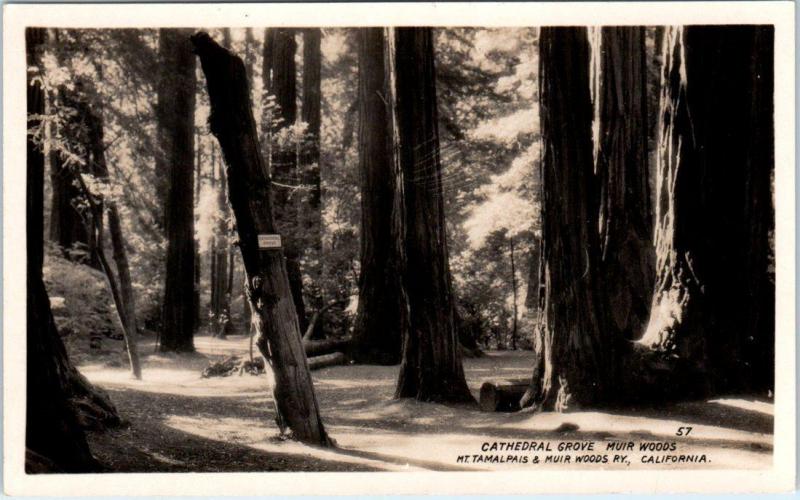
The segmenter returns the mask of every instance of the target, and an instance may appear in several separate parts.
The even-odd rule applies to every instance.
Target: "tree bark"
[[[51,181],[52,191],[51,196],[50,239],[59,246],[63,257],[73,261],[89,263],[90,257],[76,258],[70,250],[76,247],[82,248],[88,255],[92,254],[89,238],[78,207],[80,203],[79,192],[74,185],[75,175],[71,166],[66,165],[58,152],[50,152]]]
[[[213,255],[214,269],[213,267],[212,297],[213,336],[223,339],[227,337],[230,327],[230,295],[228,283],[229,277],[229,269],[228,265],[230,245],[228,239],[228,223],[229,213],[226,198],[226,180],[222,165],[223,162],[221,158],[219,163],[216,167],[217,193],[217,206],[219,218],[214,238]]]
[[[270,172],[272,180],[278,181],[281,185],[276,185],[273,194],[274,215],[278,230],[282,237],[292,295],[302,331],[307,327],[306,311],[303,293],[302,273],[299,261],[302,255],[299,240],[298,211],[293,196],[300,196],[290,186],[299,185],[301,180],[298,175],[298,157],[295,145],[284,145],[280,148],[273,139],[271,146]],[[274,137],[283,128],[295,126],[297,114],[296,68],[295,57],[297,46],[294,29],[276,28],[268,28],[265,33],[263,68],[264,87],[274,98],[278,108],[273,119],[277,119],[277,125],[271,135]]]
[[[306,358],[304,354],[297,314],[293,302],[283,255],[279,249],[259,249],[258,234],[275,234],[272,210],[271,186],[262,157],[254,120],[244,64],[240,59],[218,45],[206,33],[199,33],[191,37],[206,77],[212,110],[210,120],[211,131],[218,139],[226,161],[230,204],[234,213],[248,284],[247,295],[254,313],[258,348],[267,366],[271,367],[274,380],[274,396],[280,430],[290,429],[295,439],[322,446],[334,446],[323,426]]]
[[[92,216],[85,208],[81,190],[77,185],[76,176],[83,172],[94,174],[85,166],[68,161],[62,151],[54,150],[49,155],[51,182],[51,198],[50,239],[59,246],[63,257],[72,261],[86,264],[99,270],[99,263],[95,257],[94,250],[96,243],[91,232],[87,230],[86,220]],[[87,139],[83,96],[74,96],[62,85],[55,93],[58,97],[55,106],[73,112],[62,120],[54,134],[67,138],[72,144],[66,146],[72,150],[77,145],[83,145]],[[74,251],[81,250],[82,254]]]
[[[165,114],[160,118],[171,126],[161,132],[168,136],[166,154],[168,162],[162,176],[169,178],[169,188],[166,199],[165,226],[167,241],[166,276],[159,347],[161,351],[194,352],[193,339],[196,313],[194,309],[195,260],[194,244],[194,199],[193,194],[194,154],[195,62],[189,43],[187,30],[161,29],[159,33],[159,49],[163,58],[162,64],[173,72],[159,95],[159,106]]]
[[[516,351],[517,347],[518,325],[518,298],[516,274],[515,255],[514,241],[513,237],[509,237],[509,250],[511,273],[511,279],[513,302],[513,310],[511,340],[511,349]]]
[[[307,260],[306,273],[310,275],[312,286],[309,294],[312,307],[318,311],[323,307],[324,299],[321,292],[322,264],[322,232],[320,142],[321,118],[321,68],[322,64],[321,45],[321,30],[317,28],[308,28],[303,30],[303,56],[301,120],[307,124],[306,132],[300,154],[300,161],[302,168],[302,185],[311,187],[305,205],[299,212],[304,239],[308,242],[306,252],[311,258]]]
[[[43,236],[43,216],[44,156],[41,148],[29,134],[27,141],[26,233],[27,255],[26,313],[27,331],[26,370],[26,472],[90,472],[99,470],[100,466],[91,454],[81,425],[89,422],[86,414],[79,413],[79,409],[105,411],[106,420],[101,419],[102,413],[96,413],[97,423],[113,424],[120,421],[113,405],[103,393],[92,386],[72,365],[65,350],[54,321],[42,275],[44,253]],[[38,125],[31,120],[31,115],[44,115],[44,93],[41,84],[29,78],[27,89],[27,110],[30,126]],[[29,27],[26,31],[27,66],[36,66],[45,40],[45,29]]]
[[[194,246],[194,291],[193,295],[194,309],[194,330],[197,331],[200,327],[202,323],[200,303],[200,286],[202,275],[202,261],[200,249],[200,243],[196,236]],[[194,147],[195,151],[194,170],[194,192],[195,200],[199,200],[202,186],[202,145],[200,141],[197,128],[195,128],[194,135]],[[194,218],[197,219],[197,213]]]
[[[119,277],[120,291],[120,298],[125,311],[124,318],[126,322],[125,329],[125,341],[132,373],[135,379],[141,379],[141,370],[137,344],[137,325],[134,295],[125,245],[122,233],[119,211],[115,203],[111,202],[108,208],[108,221],[113,251],[113,256]]]
[[[648,148],[647,79],[645,37],[645,27],[611,27],[601,29],[601,47],[594,47],[600,59],[599,92],[596,100],[599,134],[597,147],[596,170],[600,192],[600,249],[602,256],[600,267],[601,281],[607,284],[601,297],[605,300],[605,321],[609,332],[614,338],[615,349],[640,336],[647,322],[653,287],[654,259],[652,216],[649,187]]]
[[[407,301],[402,282],[402,275],[404,271],[402,176],[399,159],[395,154],[397,141],[390,76],[387,64],[389,59],[384,28],[363,28],[358,30],[359,70],[359,168],[361,195],[361,220],[359,298],[353,336],[352,358],[358,363],[396,364],[400,361],[402,342],[408,326]]]
[[[396,393],[396,397],[413,397],[422,401],[449,402],[475,402],[465,381],[455,319],[455,307],[449,270],[448,247],[446,237],[439,151],[438,118],[436,99],[433,36],[431,28],[397,28],[395,32],[396,56],[396,85],[397,117],[400,142],[400,163],[404,179],[405,231],[405,251],[407,262],[404,279],[409,305],[409,330],[404,340],[402,360]],[[431,181],[417,182],[421,177],[430,177]]]
[[[759,26],[695,26],[667,29],[662,89],[656,215],[656,284],[648,326],[637,346],[647,365],[661,365],[660,375],[642,379],[662,388],[661,394],[674,396],[676,388],[683,396],[772,387],[774,369],[774,285],[769,268],[770,238],[774,225],[771,179],[774,171],[773,82],[774,28]]]
[[[303,29],[303,66],[302,85],[303,89],[302,96],[302,120],[307,124],[308,144],[303,148],[302,163],[306,165],[314,164],[319,162],[320,148],[321,104],[321,30],[317,28]],[[317,168],[315,188],[312,192],[312,205],[313,207],[315,198],[317,207],[319,204],[319,172]]]
[[[561,411],[606,400],[611,390],[609,349],[612,345],[604,337],[601,323],[601,305],[596,294],[600,242],[597,230],[599,199],[593,180],[592,111],[589,88],[589,47],[586,28],[559,27],[542,29],[540,35],[540,95],[542,140],[543,144],[542,183],[543,194],[542,219],[544,302],[544,324],[541,330],[541,351],[535,363],[531,386],[523,399],[523,406],[533,405],[540,409]]]
[[[538,324],[541,313],[539,306],[539,302],[541,284],[540,277],[541,243],[540,237],[533,237],[527,260],[527,289],[524,303],[530,316],[534,320],[534,324]]]
[[[96,244],[94,248],[94,256],[106,276],[121,326],[132,375],[137,380],[141,379],[141,369],[136,340],[137,335],[135,305],[129,265],[123,239],[119,212],[115,202],[106,202],[113,254],[117,270],[116,277],[106,257],[104,247],[103,224],[104,200],[89,191],[82,178],[78,177],[76,181],[80,187],[82,197],[86,200],[91,217],[87,218],[90,225],[88,230]],[[105,156],[104,128],[101,112],[91,110],[87,104],[83,104],[80,109],[87,127],[87,162],[100,180],[108,181],[108,169]]]

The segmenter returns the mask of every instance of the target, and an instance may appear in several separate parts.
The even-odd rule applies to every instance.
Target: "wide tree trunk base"
[[[443,380],[438,385],[426,384],[422,386],[412,383],[400,381],[395,394],[395,399],[412,398],[422,402],[440,403],[449,404],[465,404],[473,406],[478,404],[476,400],[463,380]]]
[[[91,385],[82,374],[76,372],[71,375],[68,402],[72,407],[79,423],[84,429],[99,430],[104,430],[118,427],[123,423],[116,408],[107,394],[103,390]]]

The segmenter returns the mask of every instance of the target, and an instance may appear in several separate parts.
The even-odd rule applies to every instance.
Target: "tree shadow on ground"
[[[655,418],[673,418],[702,425],[716,426],[748,432],[767,434],[772,434],[774,430],[774,418],[771,414],[734,406],[716,401],[697,401],[680,403],[668,407],[641,409],[626,413]]]
[[[769,404],[737,400],[688,402],[659,407],[603,410],[562,414],[506,413],[485,413],[472,408],[393,399],[397,367],[339,366],[312,373],[325,425],[340,447],[335,450],[324,450],[298,444],[269,442],[278,435],[274,408],[266,380],[233,378],[208,382],[183,375],[179,384],[158,384],[159,392],[127,383],[111,383],[107,389],[122,415],[133,424],[128,428],[89,436],[93,450],[111,469],[121,472],[160,471],[164,472],[333,471],[400,470],[407,466],[435,470],[463,470],[453,462],[424,451],[431,445],[450,446],[447,453],[471,443],[495,440],[603,441],[676,440],[672,421],[720,428],[679,439],[686,445],[751,452],[763,454],[772,450],[772,440],[736,432],[771,434],[773,421]],[[466,375],[475,394],[482,380],[497,375],[492,360],[476,361]],[[513,371],[503,367],[503,375]]]
[[[128,390],[109,390],[111,396],[123,415],[129,420],[129,425],[123,428],[102,432],[90,432],[87,436],[93,453],[110,472],[249,472],[272,471],[376,471],[382,469],[344,461],[327,460],[300,454],[269,452],[251,447],[246,444],[207,438],[179,430],[165,424],[165,417],[169,415],[197,415],[192,409],[197,409],[205,415],[218,417],[235,415],[250,419],[269,419],[269,413],[266,409],[257,414],[255,410],[246,410],[242,415],[237,404],[229,398],[213,398],[164,395]],[[231,411],[230,404],[236,405],[235,412]],[[220,400],[227,400],[223,406]]]

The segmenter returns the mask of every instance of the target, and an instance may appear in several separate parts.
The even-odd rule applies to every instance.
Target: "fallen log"
[[[530,380],[526,379],[516,379],[512,380],[485,381],[481,387],[479,401],[481,411],[490,412],[515,412],[521,410],[520,401],[530,384]]]
[[[308,361],[309,369],[314,370],[332,366],[347,364],[347,358],[343,352],[336,352],[329,354],[309,358]]]
[[[259,375],[264,373],[264,362],[263,358],[256,358],[252,361],[246,360],[236,356],[231,356],[223,360],[212,363],[204,369],[201,375],[202,378],[221,377],[227,377],[237,373],[241,376],[245,373],[252,375]],[[309,369],[314,370],[332,366],[347,364],[348,360],[347,356],[341,352],[336,352],[308,358]]]
[[[340,339],[308,340],[303,340],[303,345],[305,350],[306,356],[310,358],[310,357],[328,354],[338,351],[347,351],[351,342],[351,337]]]

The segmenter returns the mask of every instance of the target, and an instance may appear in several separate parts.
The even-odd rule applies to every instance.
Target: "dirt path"
[[[530,464],[459,463],[458,456],[479,454],[483,443],[518,441],[550,441],[554,449],[561,443],[595,440],[595,450],[617,441],[674,442],[679,454],[707,456],[708,462],[699,466],[713,468],[752,468],[770,466],[772,446],[772,403],[738,398],[688,403],[627,413],[579,412],[566,414],[482,413],[475,408],[446,406],[392,399],[397,367],[337,366],[314,372],[315,385],[326,425],[339,446],[338,450],[323,450],[276,438],[277,430],[265,377],[243,376],[202,379],[200,373],[210,360],[234,354],[247,356],[247,339],[239,336],[223,340],[198,337],[196,355],[182,356],[146,355],[143,381],[130,380],[125,369],[86,364],[80,369],[94,382],[107,389],[130,427],[103,433],[92,433],[90,441],[95,453],[115,471],[256,471],[469,470],[529,468]],[[464,361],[468,380],[475,395],[484,379],[527,377],[532,360],[529,352],[506,352]],[[606,467],[653,468],[640,460],[642,453],[634,453],[628,465],[602,465]],[[542,464],[537,467],[598,467],[598,464]],[[691,426],[690,436],[675,437],[677,428]],[[698,463],[671,466],[698,468]]]

